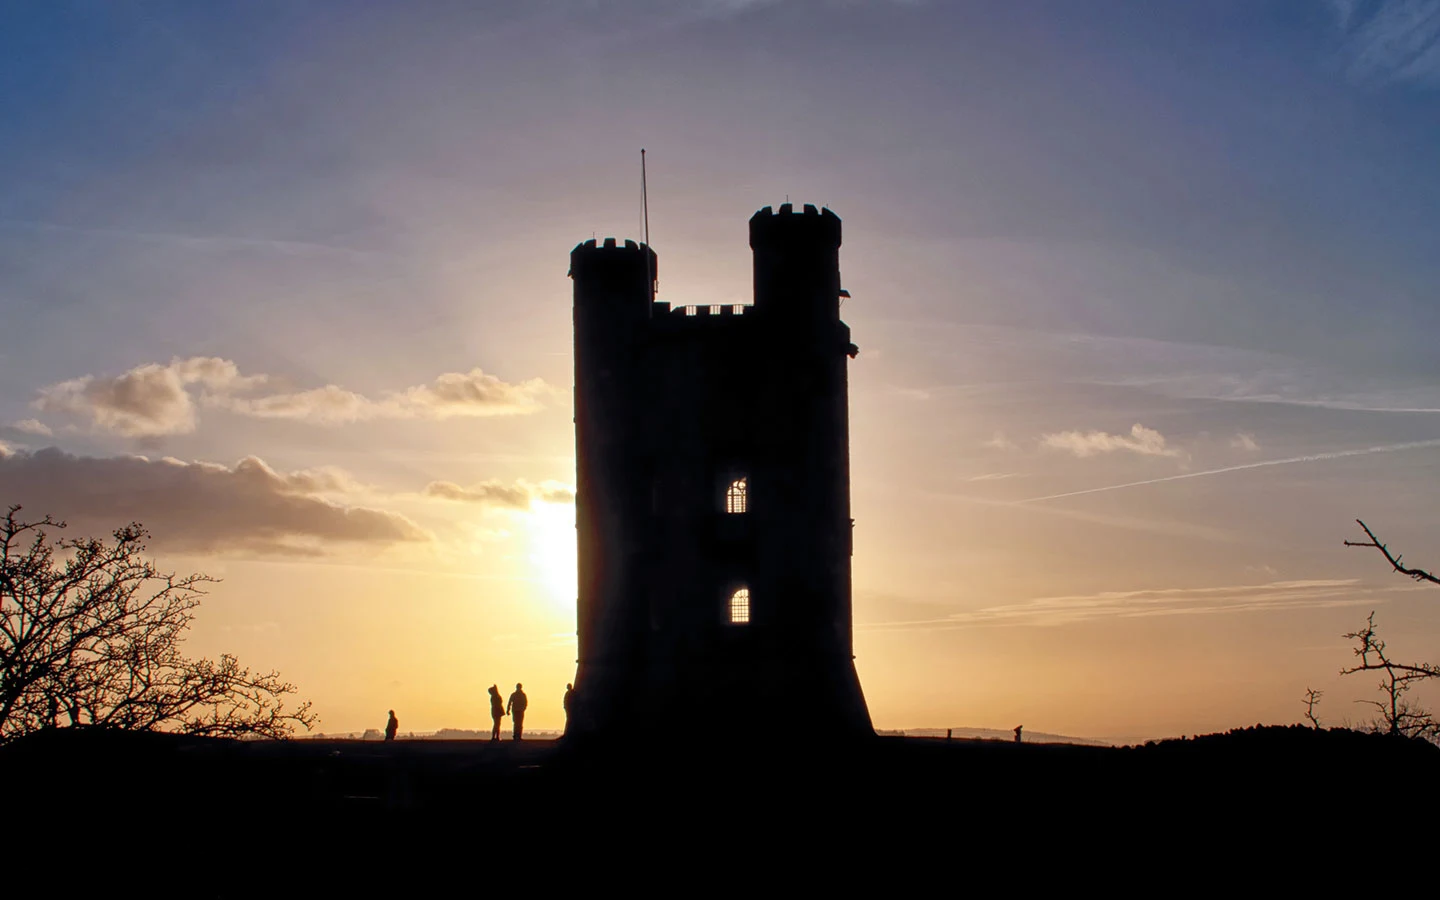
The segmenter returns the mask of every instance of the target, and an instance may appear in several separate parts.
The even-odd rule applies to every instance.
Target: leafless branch
[[[1319,704],[1324,692],[1307,687],[1306,692],[1306,698],[1305,702],[1307,709],[1305,716],[1307,720],[1311,722],[1312,726],[1317,730],[1321,727],[1319,720],[1315,713],[1316,706]]]
[[[1440,578],[1423,569],[1408,567],[1402,564],[1403,556],[1392,554],[1386,545],[1381,543],[1369,527],[1361,520],[1357,519],[1358,523],[1369,539],[1365,542],[1344,541],[1344,546],[1355,547],[1372,547],[1378,549],[1392,567],[1396,571],[1418,581],[1440,584]]]

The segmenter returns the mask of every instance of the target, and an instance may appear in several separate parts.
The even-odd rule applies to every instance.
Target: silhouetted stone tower
[[[849,505],[847,359],[857,352],[839,315],[841,222],[833,212],[807,205],[799,214],[788,204],[756,213],[748,223],[754,258],[754,306],[676,307],[652,301],[657,260],[653,251],[632,241],[589,241],[573,249],[579,583],[578,616],[579,664],[570,732],[591,734],[737,729],[756,732],[804,730],[829,736],[873,733],[853,661],[851,601],[852,520]]]

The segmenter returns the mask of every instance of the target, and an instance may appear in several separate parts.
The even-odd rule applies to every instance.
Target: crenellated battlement
[[[771,206],[764,207],[752,216],[752,220],[758,217],[766,217],[796,215],[828,217],[839,221],[838,216],[828,208],[818,208],[812,204],[803,204],[803,212],[795,214],[793,203],[787,202],[780,205],[778,212]]]
[[[649,273],[652,280],[658,278],[658,260],[654,251],[645,245],[629,239],[622,242],[612,236],[599,241],[592,239],[576,245],[571,253],[571,265],[569,275],[575,278],[580,271],[595,273],[610,273],[612,277],[629,278],[638,272],[643,284],[646,267],[646,253],[649,257]]]
[[[625,239],[622,246],[615,237],[608,237],[599,242],[594,238],[576,245],[572,253],[584,250],[616,250],[637,251],[641,249],[642,245],[631,239]]]
[[[669,312],[672,317],[695,318],[699,319],[730,318],[743,316],[748,311],[753,310],[753,306],[744,304],[693,305],[676,307]]]
[[[804,204],[802,212],[796,212],[793,203],[781,204],[778,211],[768,205],[755,213],[749,221],[751,248],[756,249],[782,243],[786,245],[807,244],[838,248],[841,243],[841,219],[828,208],[818,208],[812,204]]]
[[[751,324],[754,318],[755,306],[748,304],[688,305],[671,307],[667,304],[656,303],[653,308],[654,314],[649,326],[658,334],[674,334],[713,330],[728,333],[739,326]]]

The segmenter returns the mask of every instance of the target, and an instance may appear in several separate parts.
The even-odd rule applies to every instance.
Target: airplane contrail
[[[1238,471],[1281,465],[1327,460],[1429,447],[1440,447],[1440,439],[1430,439],[1349,450],[1315,454],[1263,461],[1194,472],[1185,473],[1133,482],[1105,486],[1024,499],[1014,502],[1018,504],[1033,503],[1108,491]]]

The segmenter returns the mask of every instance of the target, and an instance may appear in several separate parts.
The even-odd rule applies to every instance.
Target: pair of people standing
[[[502,702],[498,687],[493,684],[488,690],[490,698],[493,726],[491,736],[492,741],[499,740],[501,720],[505,715],[513,716],[513,740],[518,741],[522,740],[524,715],[529,701],[523,690],[523,685],[517,682],[516,689],[507,702]]]

